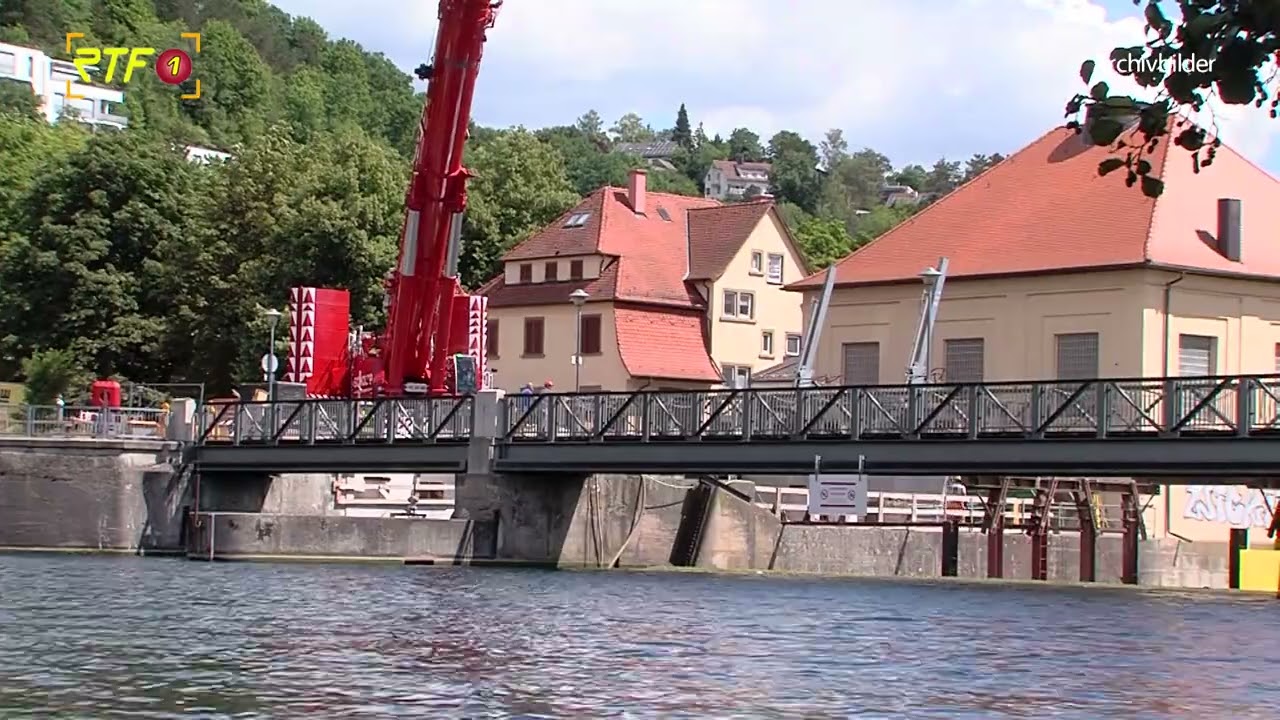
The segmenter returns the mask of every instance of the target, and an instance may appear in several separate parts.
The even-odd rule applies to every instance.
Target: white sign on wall
[[[863,517],[867,514],[868,498],[867,477],[863,474],[813,474],[808,477],[809,491],[808,512],[813,515],[837,516],[852,515]]]

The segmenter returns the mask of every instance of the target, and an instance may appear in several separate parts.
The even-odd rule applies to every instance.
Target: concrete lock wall
[[[761,570],[873,576],[939,577],[942,572],[942,534],[938,528],[783,524],[767,511],[730,492],[696,490],[698,481],[653,475],[537,476],[467,475],[457,479],[457,515],[473,523],[395,518],[344,517],[334,505],[332,475],[210,474],[199,483],[200,507],[208,521],[191,532],[192,556],[239,557],[370,557],[427,558],[443,562],[494,559],[572,567],[649,567],[682,564],[717,570]],[[186,551],[185,512],[195,506],[193,479],[178,473],[177,446],[171,443],[61,439],[0,439],[0,548],[51,548],[93,550]],[[1195,543],[1169,538],[1139,543],[1139,583],[1150,586],[1226,588],[1229,581],[1229,549],[1225,543]],[[1066,532],[1048,536],[1048,579],[1079,580],[1079,535]],[[987,536],[964,528],[958,538],[957,575],[976,578],[987,577]],[[1010,530],[1003,537],[1003,577],[1031,579],[1031,537]],[[1096,577],[1099,582],[1119,582],[1122,564],[1121,537],[1106,534],[1097,539]]]
[[[176,449],[170,444],[158,442],[50,440],[45,442],[24,439],[20,445],[7,440],[0,445],[0,547],[114,550],[175,550],[181,547],[182,509],[191,497],[186,485],[176,479],[167,457]]]
[[[493,524],[459,520],[288,515],[214,512],[199,513],[188,549],[189,556],[200,559],[353,558],[370,559],[387,558],[446,563],[492,558],[494,551],[494,529]]]

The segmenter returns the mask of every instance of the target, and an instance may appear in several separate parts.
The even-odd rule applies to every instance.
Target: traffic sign
[[[273,354],[264,354],[260,361],[260,367],[264,373],[274,374],[279,369],[279,362],[278,357]]]
[[[863,470],[865,458],[860,456],[857,474],[823,474],[820,470],[820,457],[815,457],[814,473],[808,476],[809,497],[808,512],[811,516],[826,516],[830,517],[851,516],[862,517],[866,515],[868,506],[868,489],[867,476]]]

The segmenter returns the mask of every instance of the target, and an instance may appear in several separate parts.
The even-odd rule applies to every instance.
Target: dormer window
[[[590,219],[590,213],[574,213],[568,218],[563,227],[570,228],[582,227]]]

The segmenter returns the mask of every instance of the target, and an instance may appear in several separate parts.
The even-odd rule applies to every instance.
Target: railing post
[[[1239,377],[1236,384],[1236,423],[1235,434],[1239,437],[1248,437],[1252,431],[1256,414],[1255,399],[1255,388],[1256,378]]]
[[[1108,436],[1111,417],[1109,404],[1110,398],[1110,383],[1103,381],[1095,380],[1095,407],[1096,438],[1103,439]]]
[[[316,441],[316,435],[317,409],[318,403],[314,402],[308,402],[303,409],[300,431],[300,441],[304,443],[313,445]]]
[[[641,407],[642,411],[641,424],[641,438],[643,442],[649,442],[651,439],[651,401],[649,393],[641,393]]]
[[[981,419],[979,416],[979,400],[981,389],[981,385],[971,384],[966,387],[966,410],[968,422],[967,423],[966,434],[969,439],[977,439],[981,433],[982,427]]]
[[[744,389],[742,392],[743,404],[741,416],[742,430],[742,441],[749,442],[753,435],[753,424],[755,399],[757,391],[748,390]]]
[[[1161,404],[1162,426],[1159,431],[1161,435],[1167,436],[1172,434],[1172,428],[1178,423],[1178,390],[1177,381],[1172,378],[1165,378],[1163,382],[1163,396]]]
[[[35,437],[35,407],[28,405],[25,409],[25,435],[29,437]]]

